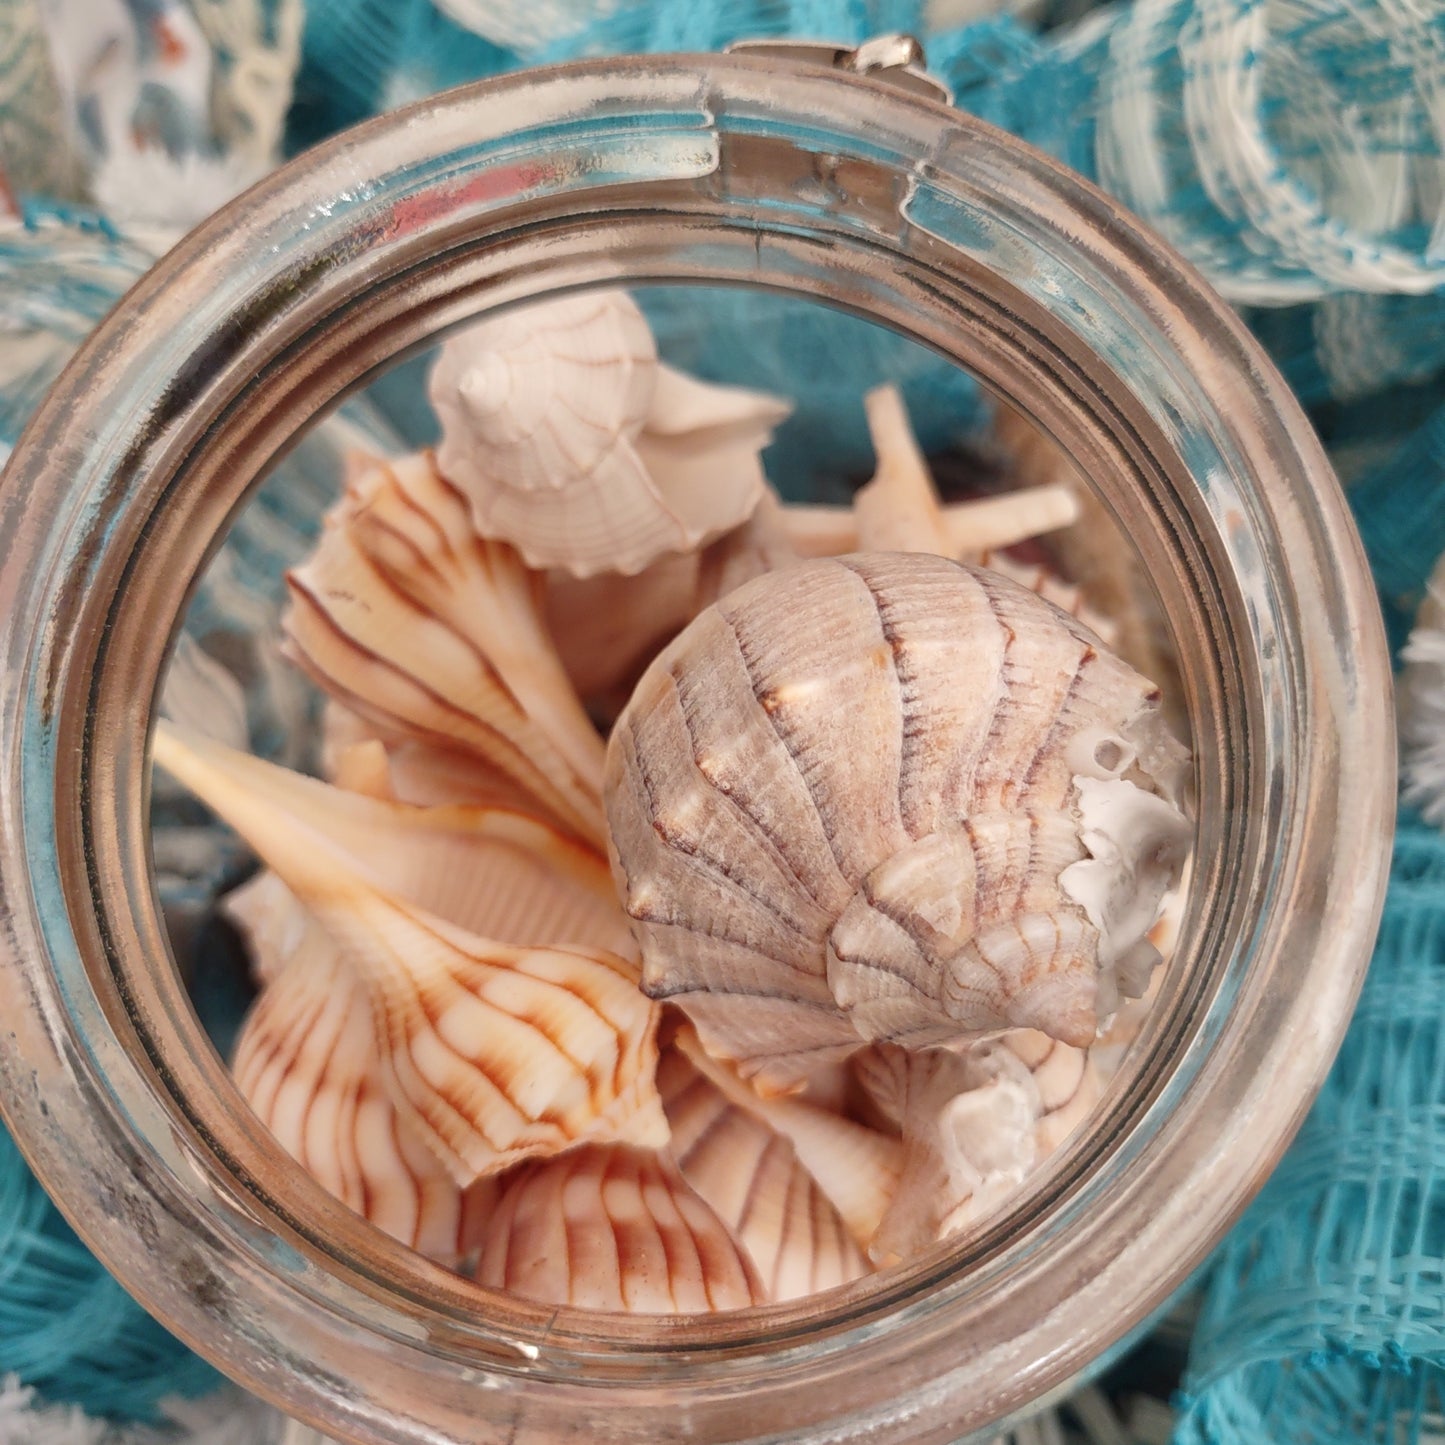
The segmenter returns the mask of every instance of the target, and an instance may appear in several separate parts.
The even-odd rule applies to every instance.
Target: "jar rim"
[[[830,1424],[830,1438],[914,1438],[998,1426],[1144,1321],[1198,1263],[1285,1147],[1333,1056],[1363,974],[1383,895],[1394,795],[1388,656],[1368,574],[1336,481],[1298,406],[1238,321],[1188,267],[1103,194],[1013,137],[882,81],[737,54],[589,61],[482,82],[364,123],[284,167],[203,225],[145,276],[76,356],[20,439],[0,484],[0,514],[17,518],[0,587],[0,653],[12,684],[0,720],[0,995],[17,1044],[0,1059],[0,1106],[23,1151],[81,1234],[147,1306],[228,1372],[294,1412],[367,1439],[488,1439],[466,1413],[466,1391],[501,1391],[541,1439],[559,1410],[599,1411],[599,1397],[634,1407],[619,1439],[663,1438],[684,1403],[706,1439]],[[441,1308],[415,1307],[415,1266],[291,1173],[253,1120],[221,1118],[204,1093],[228,1087],[175,982],[146,960],[166,956],[146,863],[144,755],[158,676],[189,585],[250,482],[320,408],[451,325],[546,289],[658,279],[762,282],[878,318],[976,369],[1045,427],[1083,446],[1082,467],[1157,564],[1176,632],[1202,649],[1186,685],[1206,757],[1198,782],[1221,844],[1180,947],[1196,964],[1162,1013],[1123,1105],[1071,1146],[1004,1221],[943,1264],[932,1258],[827,1306],[828,1322],[765,1311],[745,1341],[706,1323],[649,1344],[650,1322],[625,1322],[600,1346],[563,1318],[518,1304],[501,1324],[462,1325],[467,1295],[421,1268]],[[870,1403],[841,1377],[866,1360],[908,1395]],[[741,1417],[729,1395],[765,1355],[773,1377]],[[988,1260],[1010,1270],[1005,1298],[969,1296]],[[365,1247],[365,1268],[332,1271],[338,1253]],[[965,323],[994,349],[964,350]]]

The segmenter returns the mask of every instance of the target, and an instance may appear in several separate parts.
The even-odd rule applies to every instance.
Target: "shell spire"
[[[444,433],[437,456],[443,472],[466,492],[478,532],[511,543],[534,568],[557,567],[582,578],[609,571],[635,574],[668,552],[684,552],[745,522],[766,486],[758,454],[791,407],[764,394],[700,382],[659,363],[651,331],[637,304],[622,291],[597,291],[538,303],[482,321],[446,341],[429,380],[429,393]]]
[[[1082,1048],[1125,993],[1138,993],[1158,957],[1145,936],[1186,855],[1191,830],[1176,800],[1187,756],[1158,718],[1158,690],[1109,653],[1084,626],[1002,577],[925,554],[878,553],[800,563],[745,584],[702,613],[650,666],[611,735],[605,784],[614,871],[642,948],[644,989],[688,1012],[708,1049],[772,1089],[796,1088],[813,1066],[838,1060],[874,1039],[918,1047],[959,1044],[1010,1028],[1032,1028]]]
[[[327,784],[167,725],[157,733],[157,758],[242,832],[244,816],[261,817],[267,836],[282,829],[365,878],[372,885],[468,931],[510,944],[592,943],[632,960],[637,950],[602,857],[555,827],[510,809],[460,804],[416,806]],[[354,762],[357,745],[352,744],[345,760]]]
[[[368,993],[386,1089],[404,1124],[416,1131],[462,1186],[538,1153],[553,1153],[584,1140],[621,1140],[647,1145],[664,1144],[668,1131],[655,1086],[657,1009],[635,988],[635,972],[625,959],[594,947],[514,946],[468,932],[387,892],[322,829],[298,825],[298,814],[240,780],[219,745],[184,741],[163,725],[156,734],[155,759],[236,828],[326,930]]]

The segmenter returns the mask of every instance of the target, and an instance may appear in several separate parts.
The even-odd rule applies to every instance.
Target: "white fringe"
[[[1404,802],[1418,808],[1425,819],[1438,826],[1445,823],[1445,560],[1441,561],[1430,581],[1427,596],[1420,609],[1414,630],[1401,655],[1406,665],[1399,682],[1397,697]]]
[[[31,1387],[22,1386],[13,1375],[0,1380],[0,1445],[278,1445],[285,1422],[278,1412],[232,1386],[193,1401],[161,1401],[161,1411],[169,1423],[161,1427],[119,1426],[89,1417],[76,1407],[39,1404]]]

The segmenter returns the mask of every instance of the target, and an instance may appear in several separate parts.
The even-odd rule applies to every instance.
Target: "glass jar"
[[[1299,409],[1237,320],[1183,263],[1102,194],[1019,142],[883,76],[832,71],[809,57],[745,54],[598,61],[512,76],[439,97],[358,127],[285,167],[201,227],[142,280],[76,357],[17,446],[0,488],[0,647],[5,683],[0,728],[0,1086],[6,1118],[40,1177],[94,1249],[152,1311],[235,1378],[336,1436],[358,1441],[951,1440],[989,1433],[1057,1391],[1144,1325],[1205,1256],[1281,1154],[1325,1073],[1362,978],[1380,903],[1394,801],[1389,669],[1368,575],[1337,484]],[[159,677],[190,587],[250,487],[309,421],[383,367],[480,312],[571,287],[652,281],[752,285],[797,293],[890,325],[968,368],[1061,444],[1139,550],[1177,647],[1195,754],[1196,859],[1180,946],[1144,1033],[1095,1116],[997,1220],[951,1247],[817,1300],[699,1319],[603,1318],[484,1292],[389,1241],[320,1191],[260,1128],[204,1036],[169,957],[149,869],[146,751]]]

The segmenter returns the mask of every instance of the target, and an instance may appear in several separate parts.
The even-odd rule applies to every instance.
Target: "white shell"
[[[456,755],[483,777],[494,774],[585,840],[601,842],[599,791],[603,748],[557,658],[541,617],[539,583],[510,548],[476,538],[463,500],[422,454],[373,470],[354,480],[327,521],[313,557],[287,577],[292,599],[284,620],[291,656],[333,698],[367,722],[389,745],[416,742]]]
[[[746,520],[765,485],[758,454],[790,407],[758,393],[701,383],[658,363],[650,330],[635,302],[621,291],[601,291],[537,303],[473,326],[445,343],[430,378],[429,393],[442,427],[438,465],[467,493],[478,532],[513,544],[534,568],[559,567],[583,578],[601,571],[636,573],[667,552],[688,550]]]
[[[272,874],[264,874],[265,889],[248,884],[249,899],[239,913],[265,924],[262,937],[247,931],[272,977],[244,1022],[232,1067],[239,1090],[281,1145],[329,1192],[388,1234],[434,1259],[449,1263],[464,1257],[477,1243],[486,1214],[485,1190],[462,1191],[428,1149],[400,1125],[377,1062],[370,1000],[331,939]]]
[[[903,1258],[988,1216],[1007,1200],[1031,1170],[1061,1144],[1094,1107],[1102,1094],[1102,1081],[1087,1052],[1030,1031],[1018,1031],[959,1052],[939,1049],[911,1051],[879,1044],[853,1057],[853,1069],[876,1106],[901,1129],[905,1165],[891,1206],[869,1244],[869,1255],[878,1265]]]
[[[1081,778],[1160,804],[1147,836],[1109,839],[1122,852],[1106,865],[1148,883],[1156,904],[1181,867],[1190,829],[1174,801],[1186,756],[1159,722],[1157,690],[1115,658],[1080,624],[998,576],[921,554],[868,554],[805,562],[751,581],[700,615],[649,669],[611,735],[606,784],[614,869],[643,951],[645,989],[686,1009],[709,1050],[776,1088],[795,1087],[814,1068],[877,1038],[918,1047],[962,1042],[1010,1027],[1031,1027],[1083,1047],[1138,974],[1148,925],[1098,885],[1073,898],[1060,878],[1091,853],[1078,813]]]
[[[668,1132],[655,1086],[657,1010],[638,990],[630,963],[589,943],[575,948],[508,945],[468,932],[381,889],[372,872],[301,812],[242,780],[241,762],[254,772],[271,766],[199,740],[185,743],[163,725],[156,733],[155,759],[234,826],[325,929],[369,994],[385,1087],[405,1126],[416,1131],[462,1186],[537,1153],[553,1153],[582,1140],[619,1140],[647,1145],[664,1144]],[[375,799],[349,798],[357,809],[382,807]]]
[[[1035,1132],[1039,1104],[1026,1067],[1010,1053],[976,1050],[957,1053],[945,1050],[908,1051],[884,1044],[854,1058],[859,1077],[886,1113],[896,1118],[902,1131],[905,1164],[891,1206],[869,1243],[869,1255],[878,1265],[894,1262],[951,1235],[991,1211],[1018,1187],[1038,1156]]]
[[[594,1310],[677,1315],[734,1309],[766,1302],[766,1295],[751,1262],[725,1225],[681,1177],[674,1163],[653,1152],[618,1145],[576,1147],[557,1158],[528,1164],[506,1179],[490,1220],[475,1277],[477,1282],[544,1303]]]
[[[769,1301],[780,1302],[839,1286],[868,1272],[868,1265],[839,1212],[801,1162],[789,1138],[768,1125],[758,1112],[738,1105],[679,1051],[668,1049],[659,1061],[658,1084],[672,1131],[669,1151],[685,1178],[739,1240],[756,1266]]]

